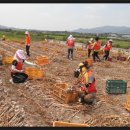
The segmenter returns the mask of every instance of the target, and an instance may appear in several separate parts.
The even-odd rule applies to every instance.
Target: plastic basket
[[[127,102],[124,107],[125,107],[126,110],[130,111],[130,96],[129,94]]]
[[[125,94],[127,89],[127,83],[125,81],[121,80],[107,80],[106,83],[106,92],[112,94]]]
[[[14,57],[4,57],[2,58],[2,62],[4,65],[8,64],[12,64],[13,58]]]
[[[43,76],[43,71],[37,68],[30,67],[26,67],[28,68],[25,68],[25,72],[28,76],[28,79],[42,79],[44,75]]]
[[[44,65],[49,63],[49,61],[48,57],[44,56],[37,56],[36,59],[36,63],[39,65]]]

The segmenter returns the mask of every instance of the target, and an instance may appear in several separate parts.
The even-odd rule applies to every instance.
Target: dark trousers
[[[68,59],[72,58],[73,60],[73,48],[68,48]]]
[[[99,60],[100,62],[100,59],[98,55],[98,52],[94,51],[93,54],[93,60],[95,61],[96,56]]]
[[[105,51],[105,55],[103,56],[103,60],[105,57],[105,60],[107,60],[109,56],[109,51]]]
[[[92,49],[88,49],[88,57],[90,57],[90,56]]]
[[[95,103],[96,101],[96,93],[90,93],[88,94],[82,91],[79,92],[79,96],[81,99],[81,103],[85,103],[89,105],[91,105]]]
[[[29,49],[30,51],[30,46],[26,45],[26,52],[28,56],[30,56],[30,52]]]
[[[26,81],[28,77],[28,75],[24,73],[20,73],[16,72],[18,73],[11,73],[11,77],[12,77],[14,83],[22,83]]]

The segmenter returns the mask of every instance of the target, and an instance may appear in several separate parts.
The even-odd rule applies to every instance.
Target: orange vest
[[[108,42],[107,42],[104,49],[105,51],[109,51],[111,48],[111,44]]]
[[[95,85],[95,77],[94,80],[87,89],[88,89],[88,93],[93,93],[97,92]],[[92,71],[89,70],[88,72],[88,76],[89,78],[92,74]]]
[[[31,40],[29,35],[27,35],[26,38],[26,43],[25,41],[26,45],[30,46],[30,44]]]
[[[86,88],[81,87],[82,92],[83,91],[87,91],[85,90],[87,89],[88,93],[96,93],[97,91],[95,85],[95,77],[94,80],[92,83],[91,82],[88,88]],[[89,70],[87,73],[88,75],[88,79],[91,75],[92,77],[92,71]],[[85,77],[82,77],[80,81],[82,82],[80,83],[87,83],[85,81]]]
[[[88,49],[92,49],[93,45],[94,44],[90,43],[88,45]]]
[[[96,42],[93,49],[96,51],[100,50],[101,45],[100,41],[96,41]]]
[[[23,62],[19,62],[17,61],[16,69],[18,70],[22,70],[23,64]],[[12,73],[15,73],[15,71],[11,70]]]
[[[67,42],[68,47],[74,47],[74,40],[72,39],[68,39]]]

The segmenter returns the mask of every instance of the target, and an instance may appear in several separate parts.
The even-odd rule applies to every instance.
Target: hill
[[[100,26],[102,27],[98,27],[89,29],[78,28],[80,29],[73,30],[73,32],[86,33],[110,33],[125,34],[130,34],[130,27],[122,26]]]

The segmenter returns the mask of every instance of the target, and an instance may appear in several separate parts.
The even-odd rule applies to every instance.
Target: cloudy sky
[[[100,3],[70,3],[67,4],[63,3],[29,3],[21,4],[23,3],[17,4],[11,3],[5,4],[1,3],[0,6],[0,25],[2,25],[10,27],[15,27],[23,29],[33,29],[55,31],[63,31],[67,30],[67,31],[76,29],[81,28],[91,28],[108,25],[117,26],[126,26],[130,27],[130,3],[114,3],[110,4]]]

